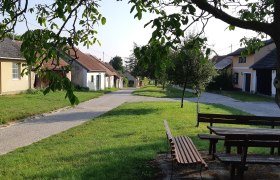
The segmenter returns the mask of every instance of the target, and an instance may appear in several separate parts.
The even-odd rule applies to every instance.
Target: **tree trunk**
[[[279,107],[280,109],[280,39],[278,40],[279,42],[276,42],[276,40],[274,40],[276,45],[277,51],[277,62],[276,77],[274,80],[274,85],[276,89],[276,91],[275,100],[277,104]]]
[[[155,80],[155,86],[157,87],[158,82],[159,81]]]
[[[163,82],[162,84],[162,88],[164,91],[165,87],[165,82]]]
[[[181,108],[183,108],[184,101],[184,97],[187,83],[185,80],[182,94],[181,103]]]

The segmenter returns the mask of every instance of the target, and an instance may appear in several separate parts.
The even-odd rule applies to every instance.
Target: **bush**
[[[29,89],[24,92],[27,94],[36,94],[41,93],[41,89]]]
[[[87,87],[82,87],[78,85],[74,88],[78,91],[82,91],[87,92],[89,91],[89,88]]]
[[[125,76],[123,79],[123,87],[128,87],[128,80]]]
[[[207,85],[207,90],[233,90],[233,88],[232,75],[226,71],[221,71],[219,75],[215,77],[211,83],[209,83],[208,87]]]

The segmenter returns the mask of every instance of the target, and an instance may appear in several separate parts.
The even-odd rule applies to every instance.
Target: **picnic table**
[[[222,162],[232,165],[230,170],[232,180],[236,174],[236,168],[237,170],[237,175],[242,178],[245,170],[247,170],[247,164],[273,164],[280,165],[280,150],[279,152],[280,146],[280,129],[260,128],[250,128],[228,127],[224,127],[208,126],[208,129],[217,135],[224,136],[225,138],[225,147],[227,148],[226,153],[215,153],[215,157]],[[278,147],[278,155],[254,154],[248,154],[248,147]],[[236,154],[231,154],[229,149],[233,146],[239,147]]]

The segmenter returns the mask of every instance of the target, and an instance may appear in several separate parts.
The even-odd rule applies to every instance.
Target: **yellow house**
[[[227,55],[232,57],[232,65],[233,85],[234,87],[246,92],[250,92],[254,93],[257,92],[257,78],[256,71],[250,67],[253,65],[265,56],[275,49],[275,45],[272,40],[264,41],[265,45],[258,51],[257,51],[253,54],[243,57],[242,58],[241,53],[244,49],[245,48],[241,48]]]
[[[0,40],[0,95],[7,94],[13,94],[24,91],[28,89],[33,88],[34,80],[34,73],[28,74],[30,75],[25,75],[21,76],[21,73],[24,67],[24,64],[26,64],[26,61],[21,54],[19,46],[14,42],[10,39],[6,38],[2,40]]]

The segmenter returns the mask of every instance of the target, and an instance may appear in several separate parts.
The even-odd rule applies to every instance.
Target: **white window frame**
[[[22,64],[18,63],[13,62],[12,65],[12,76],[13,80],[20,80],[21,78],[21,65]]]

